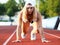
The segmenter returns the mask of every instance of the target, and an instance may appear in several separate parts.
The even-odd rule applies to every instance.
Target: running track
[[[13,43],[12,41],[16,39],[15,32],[16,26],[0,26],[0,45],[60,45],[60,31],[47,29],[44,29],[45,37],[51,42],[46,43],[42,43],[41,40],[40,35],[39,34],[35,34],[37,35],[37,39],[35,41],[31,41],[30,38],[30,33],[27,33],[26,37],[27,38],[23,39],[20,37],[21,42]]]

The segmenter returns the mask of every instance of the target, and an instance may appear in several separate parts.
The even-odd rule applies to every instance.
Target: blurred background
[[[55,29],[60,30],[60,0],[32,0],[37,4],[35,5],[37,9],[40,13],[41,13],[43,18],[42,22],[42,26],[45,28]],[[16,25],[17,23],[17,17],[18,19],[17,15],[19,15],[19,12],[23,9],[24,5],[25,4],[27,0],[0,0],[0,26],[9,25],[9,26],[12,25]],[[33,2],[33,4],[34,4],[34,3]],[[31,1],[31,0],[30,0],[30,1]]]

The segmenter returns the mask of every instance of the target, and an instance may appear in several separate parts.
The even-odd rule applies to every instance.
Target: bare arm
[[[38,11],[38,18],[37,16],[38,20],[38,28],[39,32],[41,35],[41,39],[45,38],[44,33],[44,31],[42,25],[42,17],[40,13]]]
[[[19,38],[21,30],[20,31],[21,28],[22,20],[21,16],[22,17],[21,11],[20,14],[18,16],[17,23],[16,34],[16,42],[20,41],[19,40]]]
[[[42,27],[42,17],[40,13],[38,12],[37,11],[38,15],[37,13],[37,19],[38,27]]]

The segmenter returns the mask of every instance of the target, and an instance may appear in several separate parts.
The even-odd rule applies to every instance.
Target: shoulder
[[[24,12],[20,11],[20,15],[22,15],[22,13]]]
[[[37,12],[37,16],[40,17],[42,16],[40,12],[38,10]]]
[[[18,15],[18,17],[21,17],[23,12],[21,10]]]

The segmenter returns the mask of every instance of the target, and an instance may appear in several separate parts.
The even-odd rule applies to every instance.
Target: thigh
[[[27,23],[22,22],[22,32],[27,33],[29,29],[30,25],[30,23],[29,22],[25,22]]]
[[[32,24],[33,28],[33,30],[34,32],[39,33],[40,28],[38,27],[40,27],[40,23],[38,22],[33,22],[33,26]]]
[[[37,30],[37,22],[33,22],[33,24],[32,25],[34,30]]]
[[[37,33],[37,22],[34,22],[32,23],[33,29],[31,33]]]

